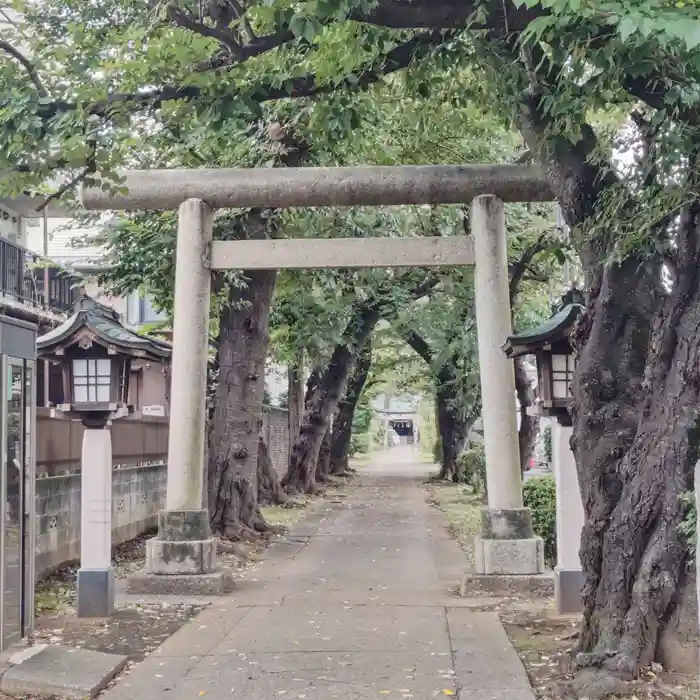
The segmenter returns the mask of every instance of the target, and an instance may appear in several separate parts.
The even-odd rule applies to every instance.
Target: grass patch
[[[269,506],[267,507],[261,507],[261,513],[266,522],[273,526],[279,526],[290,527],[304,518],[306,514],[306,507]]]
[[[428,483],[429,502],[446,515],[450,530],[465,553],[467,559],[471,564],[474,560],[474,537],[480,532],[482,503],[481,496],[475,495],[470,487],[455,484],[441,483]]]

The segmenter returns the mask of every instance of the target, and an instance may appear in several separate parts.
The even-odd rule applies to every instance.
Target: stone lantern
[[[77,301],[72,316],[61,325],[37,339],[38,357],[61,366],[63,385],[62,399],[51,406],[54,417],[81,421],[84,426],[81,465],[81,553],[77,584],[77,613],[79,617],[106,617],[114,611],[114,574],[111,564],[112,458],[110,427],[113,420],[127,416],[132,410],[129,399],[130,376],[132,367],[145,362],[162,362],[170,358],[171,350],[169,344],[136,333],[124,327],[115,311],[85,295]]]
[[[538,398],[533,414],[557,419],[552,431],[552,460],[556,483],[557,539],[557,564],[555,570],[555,597],[558,614],[576,613],[581,611],[581,593],[583,578],[578,554],[584,518],[574,456],[570,446],[572,424],[568,406],[571,399],[571,383],[576,361],[570,337],[584,309],[582,293],[574,288],[563,297],[559,311],[539,327],[510,336],[502,348],[510,359],[530,354],[536,357],[538,380]]]
[[[576,363],[575,354],[570,341],[570,335],[584,308],[580,291],[572,290],[563,297],[560,310],[547,321],[536,328],[509,336],[502,349],[511,360],[525,355],[534,355],[536,359],[538,380],[538,396],[535,410],[537,415],[556,418],[560,425],[571,426],[568,408],[571,397],[571,384]]]

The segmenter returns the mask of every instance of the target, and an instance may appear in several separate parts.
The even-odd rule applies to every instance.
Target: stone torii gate
[[[229,269],[420,267],[475,265],[475,292],[488,494],[488,506],[482,514],[482,533],[476,544],[476,571],[481,574],[541,574],[544,568],[542,540],[533,536],[530,511],[523,507],[518,447],[513,367],[500,348],[511,332],[504,202],[552,201],[553,196],[542,171],[535,166],[509,165],[435,166],[180,170],[124,171],[126,194],[112,194],[90,187],[80,194],[85,208],[98,210],[179,209],[176,261],[171,399],[166,510],[160,512],[158,536],[148,542],[146,570],[130,580],[130,589],[136,592],[221,593],[228,589],[227,573],[216,569],[216,546],[210,532],[208,512],[202,508],[205,435],[205,399],[211,271]],[[214,208],[450,204],[471,204],[471,236],[438,237],[301,240],[212,241]]]

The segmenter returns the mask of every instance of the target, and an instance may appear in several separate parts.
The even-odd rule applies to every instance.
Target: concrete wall
[[[36,578],[44,577],[57,568],[78,559],[80,554],[80,523],[81,489],[80,458],[83,427],[79,422],[51,419],[45,409],[39,409],[37,424],[36,541]],[[127,541],[156,526],[157,511],[165,506],[167,438],[167,418],[143,418],[115,421],[112,428],[113,460],[114,464],[112,517],[113,545]],[[280,476],[286,472],[289,456],[288,412],[283,408],[266,408],[263,417],[262,434],[268,445],[273,465]]]
[[[168,407],[166,365],[154,362],[148,364],[138,371],[131,373],[129,393],[129,399],[137,413],[146,407],[163,407],[163,415],[168,415]]]
[[[79,421],[63,420],[50,417],[50,409],[40,408],[37,411],[36,469],[37,477],[65,475],[78,472],[80,468],[83,428]],[[164,461],[167,455],[168,441],[168,420],[164,417],[136,417],[117,420],[112,427],[113,463],[115,468],[133,466]]]
[[[81,473],[38,477],[36,484],[36,572],[38,580],[62,565],[78,559],[80,554],[80,527]],[[156,525],[157,511],[165,506],[166,476],[166,466],[163,462],[153,464],[115,469],[113,473],[112,540],[114,545],[130,540]]]

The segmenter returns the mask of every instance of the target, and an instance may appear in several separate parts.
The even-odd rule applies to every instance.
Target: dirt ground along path
[[[347,498],[331,502],[330,507],[301,523],[266,550],[265,560],[240,582],[235,592],[203,611],[102,696],[107,700],[186,700],[198,698],[352,700],[455,697],[464,700],[534,700],[524,668],[495,613],[473,611],[468,601],[453,594],[465,565],[465,555],[450,536],[441,515],[427,503],[421,484],[428,470],[411,449],[395,448],[362,469]]]

